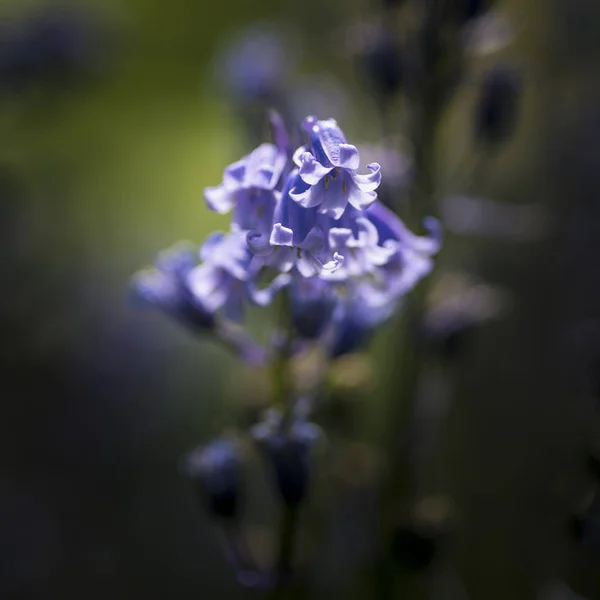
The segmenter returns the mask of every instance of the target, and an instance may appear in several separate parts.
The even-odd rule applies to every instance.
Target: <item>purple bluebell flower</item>
[[[188,273],[187,278],[187,283],[197,302],[204,307],[206,311],[213,314],[221,310],[226,317],[234,320],[240,320],[243,315],[243,304],[249,298],[248,285],[251,275],[249,268],[251,255],[242,235],[213,233],[204,243],[200,251],[200,257],[203,262]]]
[[[234,519],[238,511],[240,501],[241,473],[241,455],[235,443],[231,440],[223,438],[216,440],[204,447],[197,448],[184,457],[181,462],[181,470],[183,474],[193,479],[199,483],[201,497],[210,513],[224,519]]]
[[[232,225],[232,230],[254,230],[263,231],[271,225],[277,195],[275,189],[279,182],[286,164],[287,159],[285,151],[272,144],[262,144],[247,156],[227,167],[224,172],[223,181],[219,186],[206,188],[204,192],[208,207],[213,211],[224,214],[230,212],[233,208]]]
[[[248,245],[256,256],[256,262],[276,269],[284,273],[291,271],[293,267],[304,277],[310,277],[334,270],[340,266],[343,258],[335,252],[329,253],[323,225],[318,223],[318,214],[316,210],[302,207],[290,199],[290,188],[303,183],[299,181],[297,168],[289,176],[285,187],[275,209],[271,228],[266,233],[259,230],[249,232],[247,237]]]
[[[132,282],[132,288],[135,299],[143,304],[158,308],[194,328],[209,329],[214,327],[214,317],[213,312],[205,308],[190,291],[187,280],[187,276],[198,263],[197,255],[194,247],[187,244],[180,244],[161,253],[157,259],[155,268],[141,271],[134,275]]]
[[[294,161],[299,169],[299,181],[290,191],[290,197],[304,208],[318,207],[318,213],[329,216],[336,220],[340,218],[349,204],[359,210],[364,210],[375,201],[377,195],[375,191],[381,182],[380,166],[376,163],[367,164],[370,174],[359,174],[360,158],[357,148],[347,142],[344,135],[334,119],[320,120],[310,116],[304,123],[304,128],[310,131],[310,142],[308,147],[299,147],[294,156]]]
[[[265,306],[269,304],[276,293],[290,281],[286,275],[277,276],[266,288],[259,289],[256,282],[258,271],[251,263],[252,256],[243,232],[226,234],[216,233],[207,238],[200,251],[200,258],[204,261],[187,274],[187,284],[196,301],[208,312],[213,314],[219,311],[227,318],[236,321],[242,320],[244,312],[244,304],[249,303]]]

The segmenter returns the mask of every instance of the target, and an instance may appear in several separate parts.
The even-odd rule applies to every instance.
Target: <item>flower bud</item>
[[[194,450],[184,457],[182,467],[184,474],[193,479],[198,483],[200,495],[209,513],[214,516],[226,519],[235,518],[239,507],[241,468],[241,461],[238,449],[232,441],[225,439],[218,439],[206,446]]]
[[[310,480],[312,448],[320,433],[319,428],[312,423],[297,419],[290,425],[288,432],[284,428],[281,414],[273,411],[269,413],[264,421],[253,428],[252,434],[260,446],[264,456],[272,471],[276,486],[284,503],[291,508],[295,508],[300,505],[307,495]]]

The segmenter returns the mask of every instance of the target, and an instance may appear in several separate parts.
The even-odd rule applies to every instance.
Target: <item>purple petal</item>
[[[343,143],[339,145],[339,166],[345,169],[354,170],[359,168],[360,164],[360,159],[358,149],[353,145]]]
[[[346,228],[331,228],[329,232],[329,244],[332,249],[340,249],[348,247],[348,242],[352,239],[353,235],[351,230]]]
[[[187,277],[187,281],[190,291],[202,306],[209,312],[214,312],[220,308],[224,304],[227,299],[228,293],[227,277],[221,269],[215,268],[212,265],[205,263],[191,270]]]
[[[246,240],[249,247],[255,256],[267,256],[274,250],[270,243],[270,236],[258,231],[251,231],[247,233]]]
[[[277,184],[284,168],[287,160],[286,154],[274,145],[265,143],[256,148],[247,158],[245,186],[259,189],[272,190]]]
[[[356,186],[352,180],[348,188],[348,196],[347,201],[358,210],[366,210],[377,198],[377,194],[374,192],[369,192],[363,191]]]
[[[337,220],[343,215],[349,200],[349,196],[344,191],[344,189],[351,192],[353,186],[350,186],[350,191],[344,186],[345,180],[343,180],[343,183],[339,185],[332,185],[329,190],[323,190],[320,196],[324,199],[319,203],[320,205],[318,212]],[[313,191],[316,188],[323,188],[325,187],[320,185],[312,187]],[[343,171],[341,177],[346,177],[346,173]]]
[[[343,266],[344,262],[344,256],[336,252],[335,252],[331,261],[322,265],[322,269],[325,271],[332,272],[336,271]]]
[[[378,244],[379,238],[376,227],[366,218],[362,217],[356,219],[356,224],[358,232],[358,238],[354,244],[348,244],[357,247],[366,247],[375,246]]]
[[[304,189],[297,183],[290,190],[289,194],[290,198],[305,208],[312,208],[321,204],[327,197],[327,190],[323,182],[318,183],[305,189]],[[307,185],[300,177],[299,182],[301,182],[305,185]]]
[[[306,147],[304,146],[299,146],[295,151],[293,155],[293,161],[296,166],[299,167],[302,165],[302,157],[307,151]]]
[[[208,208],[215,212],[223,214],[229,212],[233,207],[235,203],[235,197],[236,193],[226,188],[223,184],[218,186],[205,188],[204,194]]]
[[[199,252],[199,256],[202,261],[205,261],[210,259],[215,249],[224,240],[225,236],[222,232],[215,232],[208,236],[208,237],[202,245]]]
[[[371,163],[366,166],[372,172],[367,174],[352,173],[352,178],[355,184],[361,191],[368,192],[374,191],[381,184],[381,166],[377,163]]]
[[[224,171],[223,184],[226,188],[234,190],[242,186],[245,177],[248,157],[242,159],[231,164]]]
[[[340,166],[340,144],[346,144],[346,140],[344,134],[338,126],[336,121],[332,119],[318,121],[313,128],[313,134],[316,138],[316,145],[321,147],[325,155],[334,166]]]
[[[326,167],[320,164],[311,153],[305,152],[301,158],[301,163],[299,172],[300,176],[304,182],[310,185],[315,185],[324,177],[332,171],[333,167]]]
[[[274,246],[293,246],[293,232],[292,230],[281,225],[281,223],[276,223],[273,227],[270,238],[270,244]]]
[[[309,232],[304,240],[302,241],[301,246],[302,249],[312,253],[317,253],[323,248],[324,244],[324,235],[321,229],[315,226]]]

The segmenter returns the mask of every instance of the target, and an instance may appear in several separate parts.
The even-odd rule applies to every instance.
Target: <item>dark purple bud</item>
[[[209,513],[214,516],[226,519],[234,519],[237,513],[240,499],[241,461],[239,453],[234,443],[225,439],[219,439],[204,447],[196,449],[184,457],[181,469],[184,474],[197,482],[201,498]]]
[[[297,419],[286,429],[280,414],[276,412],[270,412],[264,421],[253,428],[253,435],[259,444],[274,477],[274,482],[282,500],[289,508],[297,508],[305,498],[308,492],[312,465],[311,456],[313,446],[319,435],[320,430],[312,423]]]

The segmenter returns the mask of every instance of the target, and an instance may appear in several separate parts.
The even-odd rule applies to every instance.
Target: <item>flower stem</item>
[[[294,389],[291,373],[291,364],[293,340],[293,328],[289,295],[286,289],[282,291],[281,298],[279,324],[283,337],[278,343],[273,363],[274,404],[281,410],[283,417],[281,425],[282,429],[288,430],[292,416]],[[288,593],[288,585],[291,575],[298,520],[297,517],[298,509],[282,504],[282,511],[278,534],[278,542],[277,557],[275,562],[272,585],[267,598],[273,600],[285,598]]]

